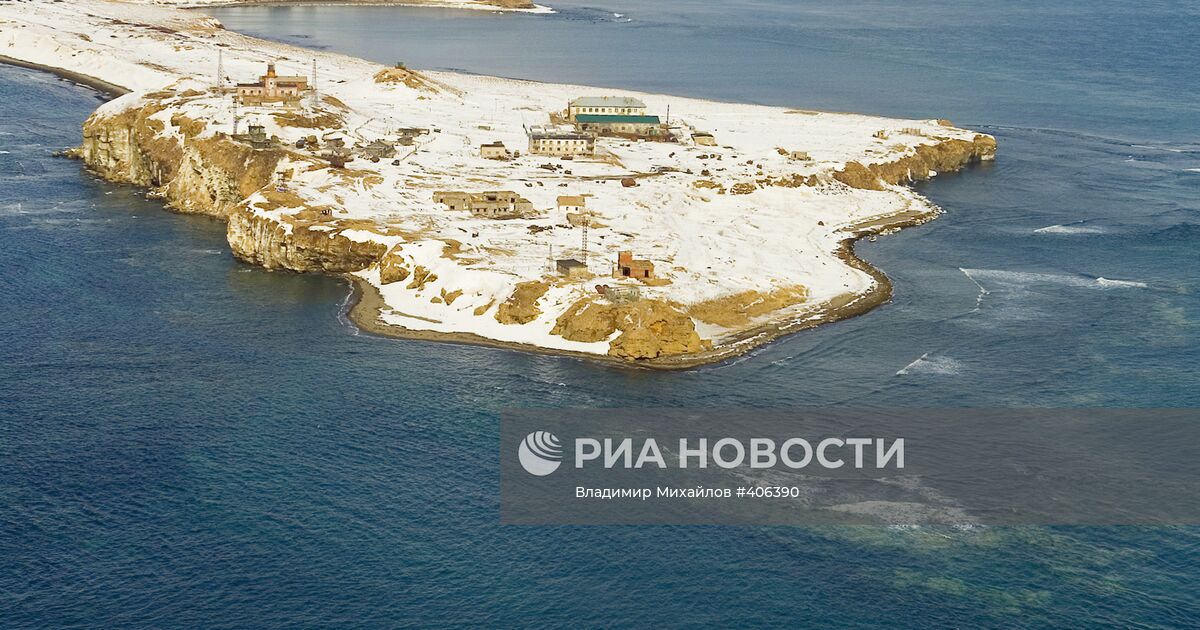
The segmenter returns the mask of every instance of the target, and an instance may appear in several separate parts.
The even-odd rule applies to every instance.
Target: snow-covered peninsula
[[[241,36],[201,13],[152,2],[66,1],[0,4],[0,56],[90,78],[130,90],[100,107],[86,123],[78,155],[103,178],[147,187],[178,212],[207,214],[227,221],[230,249],[242,260],[271,269],[348,274],[358,282],[360,298],[352,316],[360,326],[376,333],[508,346],[662,368],[680,368],[727,359],[789,332],[863,312],[886,300],[891,290],[884,276],[852,255],[852,239],[930,220],[939,211],[904,184],[995,156],[995,139],[936,120],[907,120],[725,103],[636,92],[407,69]]]

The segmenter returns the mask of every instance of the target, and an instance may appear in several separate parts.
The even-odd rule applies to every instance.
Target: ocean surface
[[[761,103],[900,116],[943,117],[998,137],[999,160],[918,187],[947,214],[930,224],[858,246],[859,252],[895,280],[894,302],[861,317],[786,338],[730,363],[683,373],[649,373],[487,348],[377,338],[357,333],[342,317],[349,286],[338,278],[267,272],[232,260],[220,222],[168,213],[138,190],[102,182],[52,151],[79,143],[79,125],[102,100],[92,91],[34,71],[0,66],[0,576],[0,627],[212,627],[682,625],[829,627],[1195,627],[1200,624],[1200,531],[1196,528],[1077,527],[980,529],[639,527],[506,527],[498,525],[498,414],[513,407],[1200,407],[1200,72],[1200,7],[1185,2],[863,2],[560,1],[552,17],[404,8],[234,8],[212,11],[231,29],[388,62]]]

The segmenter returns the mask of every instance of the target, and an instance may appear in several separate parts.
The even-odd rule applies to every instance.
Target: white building
[[[568,102],[568,119],[574,123],[578,114],[606,115],[642,116],[646,114],[647,107],[644,102],[636,98],[607,96],[608,97],[581,97]]]
[[[529,152],[532,154],[552,156],[590,156],[594,154],[595,146],[595,139],[593,135],[577,131],[570,128],[531,128],[529,132]]]

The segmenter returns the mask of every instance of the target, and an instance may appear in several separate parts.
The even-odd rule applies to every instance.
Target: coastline
[[[289,229],[286,237],[276,234],[276,219],[264,222],[251,205],[248,212],[235,212],[238,223],[232,222],[231,205],[222,212],[220,208],[185,208],[168,195],[166,206],[175,210],[209,214],[230,222],[229,239],[233,246],[235,231],[246,241],[241,249],[234,247],[235,257],[258,266],[305,272],[315,271],[354,279],[343,313],[359,329],[378,336],[475,345],[581,359],[619,366],[624,369],[682,370],[720,364],[780,338],[811,328],[864,314],[885,303],[891,298],[893,287],[885,274],[857,256],[853,248],[858,239],[924,223],[936,217],[941,211],[929,205],[890,207],[890,212],[864,217],[862,212],[841,217],[850,221],[841,224],[836,217],[828,236],[824,251],[829,261],[836,260],[870,278],[871,283],[861,283],[843,293],[824,292],[811,302],[796,303],[759,316],[739,329],[730,327],[711,349],[690,350],[677,354],[664,353],[630,358],[575,348],[524,342],[523,338],[504,335],[495,338],[476,333],[472,328],[454,330],[412,329],[398,323],[387,324],[382,316],[400,314],[420,321],[425,318],[406,314],[416,312],[397,309],[371,280],[355,273],[365,268],[349,258],[331,261],[323,255],[352,256],[363,252],[366,245],[378,246],[358,235],[350,241],[336,233],[309,231],[304,227],[296,235]],[[990,151],[981,153],[961,136],[966,132],[938,120],[935,129],[948,128],[944,137],[936,137],[932,144],[917,145],[915,153],[901,153],[889,160],[864,166],[849,159],[841,170],[831,173],[833,178],[852,189],[884,191],[880,186],[899,186],[934,176],[939,172],[954,171],[994,154],[994,139]],[[121,126],[132,122],[127,119],[116,127],[94,130],[105,143],[111,135],[118,143],[127,137],[129,145],[101,147],[102,155],[136,155],[139,173],[114,171],[101,175],[114,181],[124,181],[153,189],[166,189],[166,180],[159,180],[160,164],[173,158],[171,154],[146,154],[132,144],[138,130]],[[0,62],[48,72],[94,89],[111,97],[127,94],[129,90],[105,80],[62,68],[0,56]],[[312,259],[271,258],[276,252],[259,252],[258,248],[277,247],[282,254],[311,252]],[[794,174],[789,182],[776,183],[777,189],[815,185],[801,182]],[[206,162],[211,156],[194,154],[193,168],[207,168]],[[696,100],[696,103],[736,107],[741,105]],[[787,110],[784,114],[801,113],[815,115],[811,110]],[[905,121],[877,119],[886,124],[900,125]],[[957,151],[957,156],[947,159],[942,150]],[[379,252],[366,256],[377,262],[385,247]],[[550,89],[561,89],[557,84],[541,84]],[[975,144],[988,136],[975,135]],[[833,116],[861,117],[853,113]],[[403,243],[406,238],[384,243]],[[347,58],[352,64],[361,61]],[[613,179],[610,174],[601,179]],[[85,128],[85,146],[88,138]]]
[[[131,90],[101,79],[59,67],[35,63],[0,55],[0,64],[4,64],[22,68],[43,71],[83,86],[91,88],[107,96],[111,99],[131,93]]]
[[[797,313],[766,321],[742,331],[721,346],[702,353],[668,356],[634,362],[603,355],[552,349],[534,345],[501,341],[466,332],[446,333],[410,329],[402,326],[384,323],[379,316],[387,306],[377,288],[369,282],[352,274],[341,274],[350,282],[352,289],[344,312],[348,320],[360,331],[382,337],[479,346],[579,359],[622,368],[662,371],[682,371],[704,367],[716,367],[775,341],[819,326],[845,320],[869,313],[890,300],[893,294],[893,286],[886,273],[855,254],[855,245],[861,239],[922,225],[936,219],[940,212],[936,208],[925,211],[910,211],[860,224],[852,229],[853,235],[841,241],[838,256],[847,264],[872,276],[876,282],[867,292],[843,294]]]

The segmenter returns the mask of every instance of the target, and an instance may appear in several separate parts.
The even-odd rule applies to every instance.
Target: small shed
[[[586,207],[586,197],[579,195],[562,195],[557,197],[557,208],[561,211],[572,213],[576,213],[583,212]]]
[[[480,148],[481,157],[486,159],[507,160],[510,156],[509,152],[503,143],[504,142],[497,141],[490,143],[482,144]]]
[[[364,146],[361,150],[364,156],[370,159],[375,160],[393,157],[396,152],[395,147],[390,143],[380,140],[376,140]]]
[[[588,275],[588,269],[585,264],[576,259],[560,259],[556,261],[556,269],[559,274],[569,278],[578,278]]]
[[[700,131],[692,132],[692,139],[695,144],[699,146],[716,146],[717,143],[712,133]]]

